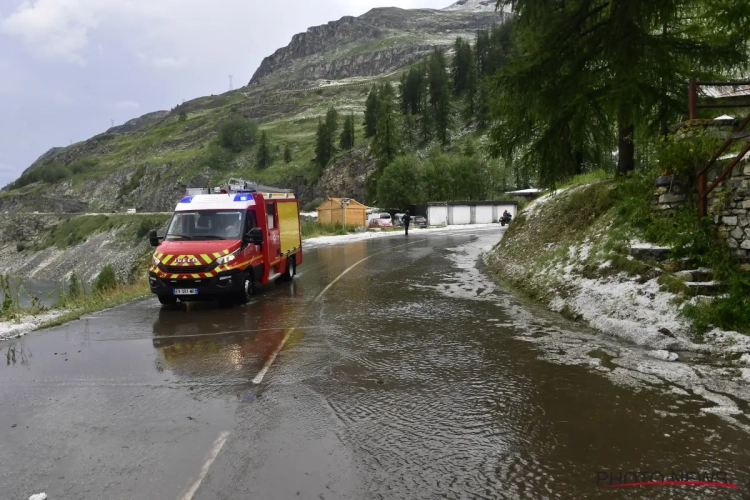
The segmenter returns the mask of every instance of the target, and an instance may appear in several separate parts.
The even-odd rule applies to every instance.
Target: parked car
[[[386,212],[374,212],[370,214],[369,214],[367,218],[367,223],[369,228],[371,221],[375,220],[380,219],[386,220],[392,223],[390,214]]]
[[[390,220],[386,219],[371,219],[369,223],[369,227],[371,228],[375,228],[392,227],[393,225]]]
[[[405,217],[405,213],[396,213],[393,218],[392,220],[393,226],[395,226],[400,227],[404,225],[403,220],[404,215]]]
[[[427,228],[428,226],[428,222],[426,218],[422,216],[413,216],[411,219],[411,225],[415,227],[423,228]]]

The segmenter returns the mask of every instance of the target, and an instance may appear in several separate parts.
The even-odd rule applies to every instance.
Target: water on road
[[[516,498],[750,498],[750,438],[735,407],[733,421],[712,409],[728,407],[731,395],[716,393],[684,378],[659,376],[673,365],[647,358],[638,348],[608,339],[520,300],[490,280],[478,264],[479,253],[499,240],[499,228],[438,235],[413,234],[308,250],[295,283],[264,287],[247,307],[221,308],[209,303],[162,309],[154,299],[127,305],[12,343],[0,344],[7,359],[0,372],[0,498],[24,498],[44,490],[51,498],[314,499]],[[653,480],[656,471],[665,476],[735,484],[739,488],[677,485],[607,488],[614,484]]]

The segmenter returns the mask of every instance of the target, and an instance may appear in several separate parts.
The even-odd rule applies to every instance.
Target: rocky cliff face
[[[256,84],[279,68],[283,66],[292,64],[295,60],[311,55],[323,52],[336,45],[341,45],[357,41],[365,41],[382,36],[381,30],[357,18],[348,16],[334,22],[330,22],[326,25],[308,28],[307,32],[294,35],[289,45],[279,49],[273,54],[265,58],[251,79],[250,84]]]
[[[375,76],[392,72],[400,68],[422,59],[433,49],[434,45],[415,45],[367,53],[328,61],[322,61],[308,65],[302,68],[301,73],[306,79],[324,79],[335,80],[366,76]]]
[[[466,0],[464,5],[459,5],[451,10],[406,10],[395,8],[382,8],[374,9],[357,18],[348,16],[325,25],[309,28],[306,32],[295,35],[290,44],[264,59],[249,83],[255,85],[283,80],[283,85],[287,87],[311,78],[338,79],[378,75],[398,69],[418,59],[433,47],[451,45],[458,35],[473,36],[474,31],[504,22],[509,14],[494,11],[494,3],[491,8],[474,0]]]

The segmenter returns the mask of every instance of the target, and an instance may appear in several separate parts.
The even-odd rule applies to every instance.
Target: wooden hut
[[[366,206],[353,199],[349,198],[349,204],[344,207],[345,213],[342,214],[341,198],[329,198],[317,208],[318,216],[318,221],[322,224],[337,223],[341,224],[344,219],[346,226],[353,226],[358,227],[366,225]]]

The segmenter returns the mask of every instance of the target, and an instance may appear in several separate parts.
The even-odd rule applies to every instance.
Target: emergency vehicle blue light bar
[[[181,203],[189,203],[192,201],[193,197],[194,196],[187,196],[183,198],[182,198],[180,202]]]
[[[251,195],[247,194],[239,194],[235,196],[234,200],[235,202],[242,201],[248,201],[251,197]]]

